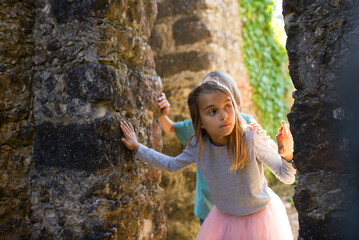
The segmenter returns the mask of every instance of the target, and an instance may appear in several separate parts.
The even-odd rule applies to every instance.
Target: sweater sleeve
[[[158,168],[163,170],[167,170],[171,172],[175,172],[189,165],[194,162],[193,154],[192,153],[188,144],[181,154],[175,157],[171,157],[156,151],[141,144],[140,145],[140,146],[135,156],[135,157],[140,159]]]
[[[296,170],[291,163],[289,163],[278,154],[274,149],[270,147],[269,142],[265,140],[261,134],[258,134],[256,130],[253,132],[254,148],[256,158],[268,167],[278,179],[287,184],[292,184],[295,180],[295,176]]]

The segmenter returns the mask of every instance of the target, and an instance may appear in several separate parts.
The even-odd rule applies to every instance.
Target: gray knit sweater
[[[212,144],[206,136],[204,142],[203,152],[201,160],[203,167],[201,171],[209,187],[214,203],[221,212],[242,216],[253,213],[263,208],[270,200],[267,183],[264,174],[263,163],[274,173],[274,175],[285,183],[290,184],[295,181],[295,175],[296,171],[292,164],[281,158],[279,154],[270,147],[267,141],[264,140],[262,135],[258,134],[256,130],[245,129],[245,133],[247,142],[248,154],[248,160],[244,168],[234,172],[229,170],[232,162],[229,158],[226,146],[222,147],[218,147]],[[200,167],[198,159],[199,153],[199,147],[194,137],[181,154],[175,157],[171,157],[160,153],[141,144],[136,154],[136,157],[145,161],[156,167],[173,172],[181,169],[192,163],[196,163],[198,167]]]

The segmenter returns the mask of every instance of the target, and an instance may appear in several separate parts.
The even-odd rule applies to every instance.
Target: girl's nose
[[[220,112],[220,119],[223,120],[227,118],[228,116],[226,112],[222,110]]]

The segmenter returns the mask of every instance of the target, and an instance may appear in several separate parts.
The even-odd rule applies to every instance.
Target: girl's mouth
[[[222,125],[221,124],[220,128],[224,128],[225,127],[230,126],[230,123],[226,123]]]

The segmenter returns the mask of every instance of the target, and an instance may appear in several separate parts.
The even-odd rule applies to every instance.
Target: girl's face
[[[199,100],[200,124],[201,128],[205,129],[211,140],[214,145],[218,146],[222,146],[226,145],[228,136],[232,131],[234,127],[235,123],[235,113],[230,96],[220,91],[217,91],[212,93],[206,94],[200,97]]]

